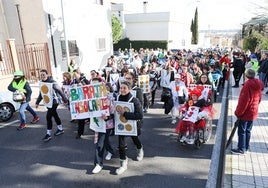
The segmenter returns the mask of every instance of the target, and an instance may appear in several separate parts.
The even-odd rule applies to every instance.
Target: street
[[[121,175],[115,175],[115,171],[119,166],[119,158],[118,153],[109,161],[104,161],[104,169],[98,174],[92,174],[91,172],[94,167],[94,157],[95,149],[93,141],[94,139],[94,134],[86,124],[85,135],[80,139],[75,139],[77,127],[76,123],[70,123],[70,116],[68,110],[62,106],[57,109],[62,120],[64,129],[64,134],[56,137],[52,135],[52,139],[46,144],[42,140],[46,132],[46,121],[45,116],[46,110],[44,106],[40,106],[37,110],[40,120],[37,124],[29,124],[25,130],[17,131],[16,129],[20,122],[8,123],[0,123],[0,128],[1,156],[0,163],[1,167],[0,186],[3,188],[14,187],[27,188],[38,187],[38,188],[61,187],[69,188],[76,187],[146,187],[205,187],[209,172],[211,155],[213,147],[217,121],[219,117],[221,106],[220,102],[213,103],[216,110],[215,118],[213,121],[213,133],[209,142],[202,144],[199,150],[192,145],[183,146],[177,142],[174,132],[175,125],[171,125],[171,117],[164,114],[163,103],[159,101],[161,90],[158,90],[156,103],[154,107],[150,109],[144,117],[143,131],[141,136],[141,140],[144,147],[145,155],[143,160],[139,162],[135,160],[136,154],[136,150],[130,138],[128,140],[128,148],[127,153],[129,160],[127,171]],[[114,148],[117,148],[117,136],[109,137]],[[10,122],[19,119],[19,115],[17,112]],[[32,119],[31,115],[26,112],[28,123]],[[33,94],[32,105],[37,97]],[[56,130],[55,123],[53,126],[53,134]],[[220,95],[217,101],[221,101]]]

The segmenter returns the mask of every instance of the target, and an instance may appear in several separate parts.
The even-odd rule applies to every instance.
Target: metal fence
[[[17,45],[16,47],[19,64],[20,68],[24,73],[29,82],[32,83],[37,82],[40,78],[40,70],[45,69],[47,70],[50,75],[51,73],[51,67],[49,57],[48,47],[47,43],[44,43],[40,44],[31,44],[23,46],[21,45]]]
[[[46,69],[50,75],[51,73],[51,67],[50,63],[48,45],[47,43],[42,43],[38,44],[34,44],[20,45],[16,45],[16,49],[19,67],[19,69],[23,71],[25,75],[25,76],[30,83],[34,83],[41,79],[40,78],[39,73],[41,69]],[[0,75],[8,75],[12,74],[15,70],[14,61],[10,50],[8,46],[7,47],[0,49]]]
[[[15,70],[14,65],[10,51],[8,48],[9,47],[4,47],[0,46],[0,75],[3,76],[12,74],[14,71]]]

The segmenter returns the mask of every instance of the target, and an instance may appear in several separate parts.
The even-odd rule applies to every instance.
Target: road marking
[[[0,128],[3,128],[12,124],[19,122],[19,120],[15,120],[7,123],[0,123]]]

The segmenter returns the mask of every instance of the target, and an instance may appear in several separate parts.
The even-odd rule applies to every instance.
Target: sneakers
[[[171,123],[171,124],[175,124],[176,123],[176,119],[173,119]]]
[[[181,144],[182,143],[186,141],[186,136],[182,136],[180,140]]]
[[[111,160],[111,158],[113,154],[109,152],[108,152],[105,158],[105,160]]]
[[[194,144],[194,139],[193,138],[189,138],[191,139],[187,140],[187,143],[190,144]]]
[[[126,160],[121,160],[120,158],[120,168],[116,169],[116,172],[114,172],[118,175],[122,174],[123,173],[127,170],[128,160],[128,158],[124,159]]]
[[[48,134],[47,133],[43,139],[44,142],[48,142],[51,138],[52,137]]]
[[[35,116],[31,122],[32,124],[36,123],[41,119],[37,116]]]
[[[236,154],[244,154],[244,151],[241,150],[237,148],[238,149],[231,149],[231,153]]]
[[[142,160],[144,156],[144,152],[143,147],[141,149],[137,149],[137,161],[141,161]]]
[[[62,130],[57,129],[57,131],[53,134],[56,136],[60,135],[64,133],[64,131]]]
[[[24,124],[20,124],[20,125],[17,129],[17,130],[21,130],[25,128],[27,126]]]
[[[95,174],[99,173],[102,169],[103,167],[97,164],[96,165],[95,167],[92,171],[92,173]]]

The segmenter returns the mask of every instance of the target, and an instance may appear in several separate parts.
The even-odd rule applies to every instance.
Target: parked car
[[[19,107],[20,107],[20,103],[14,102],[12,98],[13,96],[12,92],[8,91],[0,91],[0,121],[4,122],[7,121],[11,119],[14,113],[14,112],[18,111]]]

